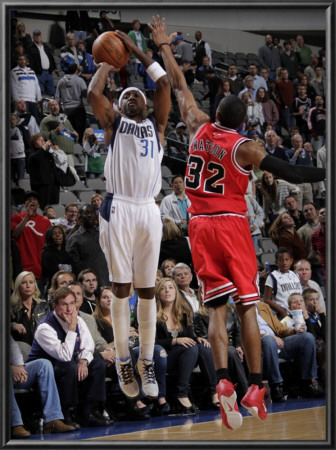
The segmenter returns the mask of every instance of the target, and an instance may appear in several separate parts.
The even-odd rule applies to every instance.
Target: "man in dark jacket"
[[[48,95],[53,97],[55,94],[55,85],[54,80],[52,74],[56,68],[56,64],[54,58],[52,49],[46,44],[42,42],[42,35],[40,30],[34,30],[33,35],[33,41],[31,45],[27,48],[27,52],[29,59],[30,66],[35,72],[38,78],[41,90],[42,95]]]

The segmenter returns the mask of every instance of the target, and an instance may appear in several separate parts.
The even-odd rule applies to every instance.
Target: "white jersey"
[[[285,273],[278,270],[273,270],[266,280],[265,285],[266,286],[272,287],[274,296],[273,301],[282,307],[289,311],[288,302],[288,297],[293,293],[302,293],[302,288],[298,274],[290,270]]]
[[[158,134],[155,122],[153,118],[148,118],[139,123],[131,119],[118,115],[114,124],[114,132],[109,147],[104,169],[104,175],[106,179],[106,191],[119,196],[137,199],[148,199],[158,195],[161,189],[161,163],[163,156],[163,149]]]

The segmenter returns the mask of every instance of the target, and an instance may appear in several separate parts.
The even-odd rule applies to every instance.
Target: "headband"
[[[139,92],[142,96],[145,103],[147,106],[147,101],[146,97],[142,91],[139,88],[135,87],[129,87],[122,91],[122,92],[119,98],[118,105],[121,110],[121,103],[124,96],[127,92],[131,91],[135,91]]]

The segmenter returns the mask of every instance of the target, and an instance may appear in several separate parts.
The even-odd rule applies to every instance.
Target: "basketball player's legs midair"
[[[131,283],[114,283],[112,285],[113,295],[111,307],[111,311],[117,360],[117,370],[119,377],[119,381],[121,388],[126,395],[130,397],[135,397],[139,395],[139,387],[134,376],[129,350],[130,309],[129,306],[129,295]],[[156,305],[154,295],[154,287],[149,288],[138,288],[138,303],[137,308],[139,331],[140,352],[137,364],[137,370],[140,376],[142,385],[142,390],[147,396],[154,397],[158,396],[158,386],[155,379],[154,371],[153,356],[156,328]]]

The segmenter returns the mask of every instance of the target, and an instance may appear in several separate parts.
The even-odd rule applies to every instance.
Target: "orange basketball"
[[[96,63],[100,63],[104,62],[113,66],[117,68],[120,68],[125,65],[128,60],[130,56],[130,52],[124,44],[117,36],[114,31],[108,31],[110,32],[105,32],[98,36],[95,40],[92,47],[92,56]]]

